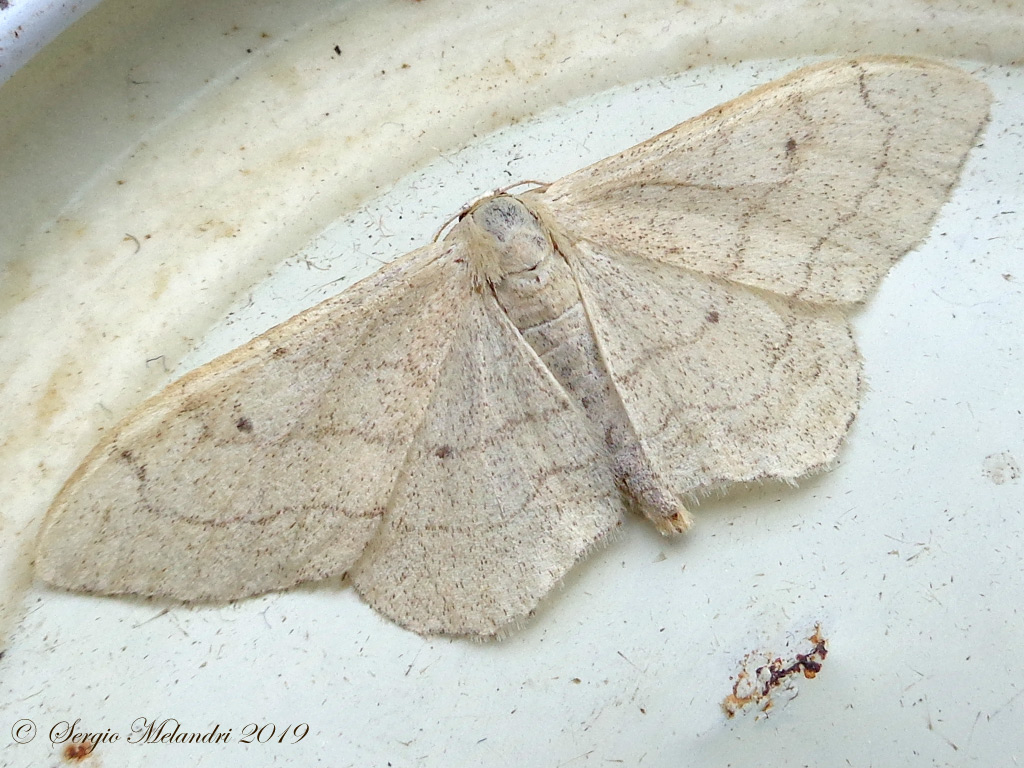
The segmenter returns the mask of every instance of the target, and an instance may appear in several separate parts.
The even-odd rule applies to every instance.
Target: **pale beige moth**
[[[148,400],[104,437],[62,488],[44,521],[36,563],[39,576],[56,586],[99,593],[162,596],[184,601],[227,601],[344,573],[374,609],[415,632],[492,636],[523,621],[566,572],[632,510],[670,536],[690,526],[689,506],[707,492],[766,478],[792,481],[831,465],[856,413],[862,388],[861,363],[846,313],[869,296],[895,261],[925,238],[988,117],[988,87],[956,68],[921,60],[877,56],[807,67],[562,179],[520,194],[497,194],[470,207],[443,239],[405,255],[359,283],[185,376]]]

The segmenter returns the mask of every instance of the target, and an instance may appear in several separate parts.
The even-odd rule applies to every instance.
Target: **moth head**
[[[468,210],[451,235],[463,238],[469,247],[471,261],[481,282],[496,283],[509,276],[532,270],[553,252],[552,234],[539,215],[520,199],[509,195],[498,195],[481,201]]]

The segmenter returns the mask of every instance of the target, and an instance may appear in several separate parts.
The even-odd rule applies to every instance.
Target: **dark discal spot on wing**
[[[130,467],[140,482],[146,482],[146,468],[145,464],[139,464],[138,459],[131,450],[125,449],[120,451],[118,458]]]

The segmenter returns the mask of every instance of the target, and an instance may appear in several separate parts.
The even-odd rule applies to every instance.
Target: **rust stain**
[[[96,746],[95,742],[87,741],[72,742],[66,745],[63,751],[63,759],[67,762],[82,762],[94,752]]]
[[[753,704],[762,712],[767,713],[774,705],[772,695],[779,688],[790,684],[793,676],[800,674],[807,679],[814,679],[821,671],[823,663],[828,654],[827,639],[822,635],[819,623],[808,640],[813,645],[809,653],[797,653],[791,662],[784,662],[780,656],[756,666],[756,660],[760,654],[753,653],[747,654],[735,679],[732,692],[723,699],[722,706],[728,718],[732,718],[742,709]]]

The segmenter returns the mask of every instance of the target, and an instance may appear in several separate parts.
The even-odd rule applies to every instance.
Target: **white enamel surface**
[[[0,5],[0,84],[13,76],[15,72],[63,31],[97,4],[101,0],[76,0],[72,2],[49,0],[4,0]]]
[[[980,56],[971,40],[985,40],[989,62],[1006,60],[1013,19],[939,15],[915,35],[917,6],[888,21],[866,6],[867,22],[836,43],[829,6],[806,6],[802,17],[763,5],[759,24],[633,2],[629,20],[611,2],[594,6],[593,18],[556,21],[557,10],[520,11],[514,38],[480,33],[467,45],[472,12],[428,0],[344,8],[325,21],[301,4],[287,21],[262,8],[241,19],[176,16],[168,4],[132,14],[102,5],[106,23],[41,55],[0,90],[1,153],[5,297],[0,324],[3,370],[4,585],[11,633],[0,667],[0,747],[5,765],[36,765],[60,759],[46,733],[61,720],[122,737],[90,757],[97,765],[189,764],[482,765],[637,764],[648,766],[797,764],[907,765],[1013,764],[1024,701],[1012,660],[1024,637],[1021,611],[1024,479],[1011,477],[1024,460],[1021,256],[1021,76],[1019,70],[968,63],[996,92],[993,120],[927,242],[900,263],[855,323],[871,386],[837,469],[796,489],[773,487],[704,504],[692,535],[671,544],[637,520],[580,567],[523,630],[496,645],[421,638],[383,621],[345,586],[330,582],[219,608],[189,609],[58,593],[35,584],[22,601],[32,534],[47,503],[102,428],[164,382],[327,296],[430,237],[447,216],[480,193],[525,178],[554,179],[809,61],[805,58],[695,70],[552,108],[587,93],[720,58],[876,51]],[[719,708],[747,651],[790,653],[818,622],[831,643],[823,673],[769,718],[726,720]],[[246,723],[311,726],[300,743],[195,745],[124,744],[139,717],[180,720],[184,731],[230,730],[236,743]],[[33,719],[40,732],[30,744],[15,744],[10,729],[21,718]],[[60,64],[85,58],[97,69],[76,82]],[[608,42],[646,40],[647,57]],[[490,136],[499,125],[534,112],[541,116]],[[387,28],[391,41],[375,46],[371,30]],[[348,110],[338,123],[314,116]]]

